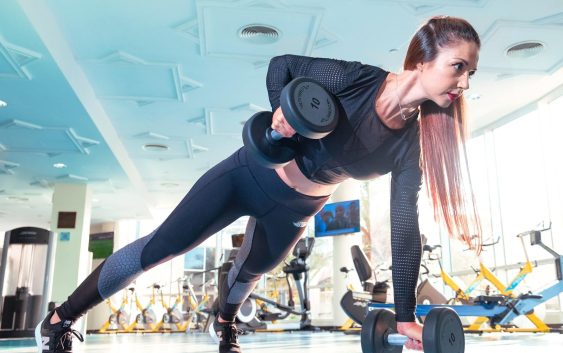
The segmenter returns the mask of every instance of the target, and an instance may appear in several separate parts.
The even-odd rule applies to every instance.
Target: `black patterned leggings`
[[[219,311],[224,320],[234,320],[240,306],[254,288],[261,275],[271,270],[286,257],[300,237],[308,220],[323,206],[329,196],[314,197],[301,194],[286,185],[273,170],[264,168],[256,164],[243,147],[203,175],[165,221],[152,233],[126,246],[113,254],[94,270],[57,310],[60,317],[74,321],[91,308],[125,287],[146,270],[193,249],[206,239],[242,216],[250,216],[242,246],[219,294]]]

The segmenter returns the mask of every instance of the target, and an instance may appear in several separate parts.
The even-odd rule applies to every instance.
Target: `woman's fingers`
[[[412,339],[408,339],[406,343],[405,344],[405,348],[413,350],[423,351],[423,346],[421,341],[416,340]]]
[[[296,132],[295,131],[287,122],[280,108],[278,108],[273,114],[271,127],[278,132],[283,136],[285,137],[289,137],[293,136]]]

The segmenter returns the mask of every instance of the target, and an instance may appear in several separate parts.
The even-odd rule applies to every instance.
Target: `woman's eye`
[[[463,63],[455,63],[457,64],[453,64],[454,68],[458,71],[462,69],[463,67]]]

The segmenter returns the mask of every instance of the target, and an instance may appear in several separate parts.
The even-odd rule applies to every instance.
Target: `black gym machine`
[[[22,227],[8,231],[5,235],[0,267],[0,338],[10,338],[33,337],[35,327],[48,310],[54,267],[55,245],[55,233],[48,230],[34,227]]]
[[[344,312],[358,325],[362,325],[367,312],[368,303],[383,303],[387,302],[387,294],[389,287],[388,280],[378,281],[376,274],[363,250],[357,244],[350,248],[355,270],[362,286],[362,292],[354,291],[349,288],[340,300],[340,305]],[[341,272],[348,273],[353,270],[344,267],[340,269]]]
[[[250,294],[249,298],[266,304],[272,306],[279,311],[274,313],[263,310],[257,313],[257,317],[262,324],[255,329],[268,330],[269,328],[265,322],[282,320],[293,314],[300,316],[300,322],[293,328],[301,330],[313,330],[316,328],[311,325],[311,310],[308,287],[308,275],[309,267],[305,260],[312,254],[315,238],[303,238],[298,241],[293,250],[293,259],[283,267],[288,288],[288,294],[289,296],[287,304],[283,304],[270,299],[253,292]],[[296,308],[295,302],[293,298],[293,292],[290,280],[291,276],[299,295],[300,308]]]
[[[281,303],[253,292],[249,296],[241,307],[236,318],[237,328],[245,332],[276,330],[316,330],[311,324],[311,310],[308,292],[308,275],[309,267],[305,260],[311,255],[315,238],[303,238],[298,241],[293,250],[293,258],[282,267],[288,286],[288,303]],[[231,252],[228,260],[219,269],[219,292],[224,283],[223,279],[227,276],[236,255],[238,249],[234,248]],[[282,324],[278,322],[285,319],[292,315],[300,316],[299,322],[295,323]],[[290,278],[292,278],[298,293],[299,301],[299,308],[295,304]],[[213,320],[218,311],[218,300],[213,304],[209,321]],[[257,302],[267,306],[275,311],[264,308],[257,308]],[[270,324],[277,321],[276,325]]]

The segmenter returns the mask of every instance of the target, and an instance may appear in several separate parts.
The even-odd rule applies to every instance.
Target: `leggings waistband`
[[[274,169],[265,168],[256,162],[244,146],[238,152],[241,162],[247,164],[250,172],[261,189],[272,199],[277,202],[287,206],[304,215],[312,215],[316,213],[329,198],[331,196],[312,196],[303,194],[288,186],[279,176]]]

